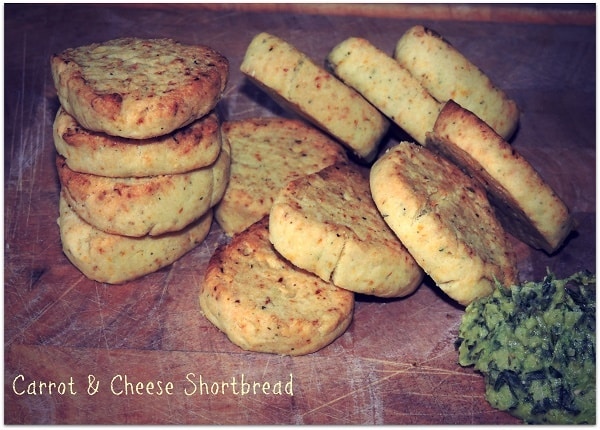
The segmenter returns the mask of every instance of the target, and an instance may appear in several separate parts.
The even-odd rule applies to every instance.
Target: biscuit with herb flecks
[[[375,158],[381,141],[389,126],[389,121],[356,91],[346,85],[291,44],[268,33],[260,33],[254,37],[248,47],[240,69],[247,77],[270,95],[273,99],[284,107],[302,116],[310,122],[336,138],[363,161],[370,162]]]
[[[453,101],[448,101],[444,107],[436,122],[433,132],[428,135],[427,147],[436,150],[455,163],[483,184],[500,220],[509,232],[531,246],[552,253],[559,248],[573,228],[574,222],[568,208],[555,192],[530,163],[488,125],[471,112],[463,108]]]
[[[217,204],[225,193],[230,173],[230,154],[229,145],[224,141],[219,157],[212,165],[189,172],[180,174],[133,178],[113,178],[75,172],[68,167],[64,157],[58,155],[56,163],[60,181],[64,192],[64,197],[78,215],[96,228],[108,233],[136,237],[148,235],[156,236],[179,230],[198,219]]]
[[[211,209],[199,219],[178,232],[157,236],[132,237],[110,234],[97,229],[84,221],[71,208],[61,192],[59,204],[59,216],[58,221],[63,252],[72,264],[91,280],[112,284],[121,284],[141,277],[168,266],[201,243],[207,236],[211,227],[213,215]]]
[[[354,292],[381,297],[404,297],[415,291],[423,279],[422,270],[383,219],[371,197],[368,171],[349,164],[336,164],[320,171],[292,181],[280,191],[270,211],[269,222],[270,241],[278,252],[295,265],[319,276],[324,280]]]
[[[439,34],[432,30],[421,25],[417,25],[408,29],[398,41],[395,48],[394,57],[404,68],[408,70],[435,99],[442,103],[452,99],[475,114],[488,124],[500,135],[507,140],[512,136],[518,126],[520,113],[516,102],[509,98],[506,93],[492,82],[488,76]]]
[[[440,103],[431,96],[412,75],[390,56],[373,45],[365,39],[356,37],[350,37],[339,44],[328,54],[327,63],[333,73],[348,85],[354,88],[389,118],[419,143],[424,144],[426,137],[426,133],[431,131],[441,108]]]
[[[204,316],[225,334],[235,344],[244,350],[294,356],[315,352],[328,345],[344,333],[352,320],[354,305],[354,293],[338,287],[308,272],[296,267],[276,252],[269,240],[268,221],[265,217],[234,237],[231,242],[218,248],[210,259],[201,288],[199,303]]]
[[[446,159],[422,146],[407,142],[402,142],[390,149],[374,163],[370,175],[370,184],[374,202],[385,220],[417,262],[444,293],[464,306],[478,298],[489,295],[493,291],[496,280],[508,287],[518,281],[518,274],[515,253],[505,231],[497,218],[482,186]]]
[[[189,125],[164,136],[147,139],[126,139],[84,129],[61,107],[58,111],[53,125],[54,142],[57,152],[65,157],[67,165],[74,171],[108,177],[144,177],[158,175],[184,173],[213,164],[221,150],[221,139],[220,122],[216,113],[212,112]]]

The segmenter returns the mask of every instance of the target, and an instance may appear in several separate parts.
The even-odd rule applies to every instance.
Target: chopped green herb
[[[527,282],[507,288],[499,284],[491,295],[474,301],[465,309],[456,343],[460,366],[472,366],[484,375],[486,383],[486,399],[495,408],[506,411],[528,423],[535,424],[596,424],[595,323],[596,294],[595,275],[587,272],[578,272],[565,279],[557,280],[554,275],[549,273],[542,282]]]

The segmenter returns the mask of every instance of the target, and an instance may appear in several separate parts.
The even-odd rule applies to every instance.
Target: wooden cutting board
[[[183,42],[208,44],[230,58],[230,82],[220,109],[225,119],[288,115],[243,77],[238,69],[247,45],[255,34],[264,30],[290,41],[320,63],[334,45],[350,36],[362,36],[390,54],[402,33],[415,23],[425,24],[440,32],[514,98],[522,109],[521,127],[512,142],[569,205],[579,225],[565,247],[551,257],[514,240],[522,280],[541,280],[548,267],[561,277],[583,269],[595,270],[595,118],[595,9],[509,9],[510,17],[502,8],[467,9],[449,6],[428,10],[399,5],[387,9],[339,9],[311,7],[310,14],[282,6],[254,13],[248,6],[135,6],[5,5],[5,147],[4,348],[5,424],[184,424],[518,424],[509,414],[492,409],[485,400],[483,376],[458,365],[454,344],[463,309],[450,301],[428,280],[410,297],[394,300],[359,297],[351,328],[333,344],[314,354],[295,358],[243,352],[200,315],[197,298],[205,267],[215,248],[227,240],[215,223],[206,241],[169,267],[124,285],[115,286],[89,281],[62,254],[57,223],[59,185],[55,170],[52,125],[58,104],[49,69],[49,55],[67,48],[122,36],[173,37]],[[385,145],[395,145],[399,136],[391,134]]]

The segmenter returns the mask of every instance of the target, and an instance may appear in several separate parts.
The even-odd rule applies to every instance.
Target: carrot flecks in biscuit
[[[285,108],[291,110],[334,137],[348,148],[363,161],[370,162],[375,158],[379,144],[389,126],[387,119],[355,90],[347,86],[314,62],[305,54],[287,42],[267,33],[260,33],[254,37],[247,49],[240,69],[245,75]]]
[[[268,239],[268,218],[266,217],[234,236],[230,243],[219,248],[212,256],[205,274],[199,298],[200,306],[206,318],[227,335],[232,342],[245,350],[286,355],[303,355],[317,351],[328,345],[344,333],[352,319],[354,304],[354,294],[322,280],[316,276],[295,267],[276,252]],[[218,296],[215,288],[218,284]]]

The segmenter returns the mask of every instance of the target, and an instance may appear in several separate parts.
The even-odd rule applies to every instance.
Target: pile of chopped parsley
[[[456,343],[460,366],[472,366],[484,375],[486,384],[486,399],[495,408],[506,411],[527,423],[536,424],[595,424],[596,419],[595,324],[596,294],[595,275],[588,272],[579,272],[559,281],[550,273],[540,282],[527,282],[508,288],[498,285],[490,296],[475,301],[465,308]]]

